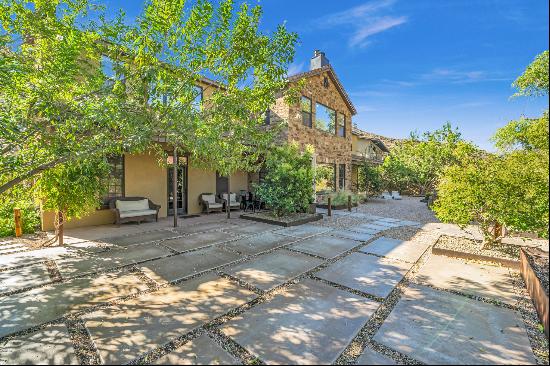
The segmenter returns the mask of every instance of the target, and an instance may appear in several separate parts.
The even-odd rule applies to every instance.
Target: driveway
[[[67,230],[67,247],[14,252],[0,256],[0,364],[49,363],[77,364],[82,363],[228,364],[235,363],[302,364],[356,363],[363,364],[426,363],[529,363],[548,362],[532,344],[539,341],[525,309],[529,307],[517,273],[508,269],[431,255],[431,247],[442,233],[437,228],[405,218],[381,216],[359,211],[340,212],[317,223],[287,228],[213,215],[180,221],[180,228],[171,228],[168,221],[152,224]]]

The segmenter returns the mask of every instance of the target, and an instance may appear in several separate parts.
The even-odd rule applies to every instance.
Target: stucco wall
[[[193,161],[190,161],[188,168],[188,214],[199,214],[203,210],[199,203],[199,195],[202,193],[216,193],[216,175],[214,171],[209,171],[193,167]]]

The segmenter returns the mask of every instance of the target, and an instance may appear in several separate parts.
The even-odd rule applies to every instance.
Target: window
[[[271,114],[271,113],[270,109],[267,109],[266,113],[265,111],[264,124],[265,125],[270,125],[271,119],[270,120]]]
[[[344,164],[339,164],[339,188],[340,190],[344,190],[345,188],[345,183],[346,165]]]
[[[104,207],[108,206],[110,199],[118,197],[124,197],[124,158],[121,154],[120,156],[113,156],[108,158],[108,162],[110,166],[110,173],[108,177],[108,191],[103,203]]]
[[[199,86],[195,86],[194,85],[193,90],[194,95],[196,95],[192,103],[193,105],[193,109],[197,111],[200,110],[203,100],[203,88]]]
[[[319,103],[316,103],[315,126],[317,129],[334,134],[335,133],[336,117],[336,112],[332,109],[325,106]]]
[[[346,135],[346,122],[345,115],[342,113],[338,113],[338,136],[341,137],[345,137]]]
[[[312,126],[312,100],[304,96],[303,95],[301,99],[301,103],[302,119],[303,125],[311,128]]]

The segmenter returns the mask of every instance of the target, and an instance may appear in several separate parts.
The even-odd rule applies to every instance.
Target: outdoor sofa
[[[140,224],[142,220],[153,219],[158,222],[158,213],[161,206],[153,203],[152,201],[144,197],[120,197],[118,198],[114,198],[109,201],[109,207],[115,214],[115,222],[119,227],[121,223],[136,221]]]
[[[210,193],[203,193],[199,195],[199,202],[202,206],[203,208],[203,212],[206,212],[207,214],[211,212],[222,212],[224,205],[223,206],[223,201],[215,196],[214,194]]]
[[[234,193],[230,193],[229,198],[229,206],[230,210],[240,210],[241,206],[241,201],[240,203],[237,199],[237,195]],[[223,193],[221,198],[222,198],[224,209],[227,207],[228,201],[228,197],[227,193]]]

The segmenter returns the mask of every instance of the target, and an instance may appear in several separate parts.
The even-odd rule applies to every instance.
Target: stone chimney
[[[312,58],[310,62],[310,70],[314,70],[325,66],[330,64],[329,60],[326,58],[325,53],[319,50],[315,50],[314,52],[314,56]]]

